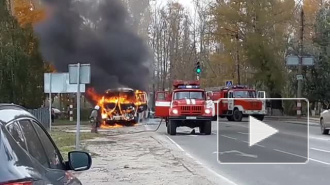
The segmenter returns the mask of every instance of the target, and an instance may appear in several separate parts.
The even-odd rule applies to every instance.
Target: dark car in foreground
[[[69,172],[72,171],[81,171],[88,170],[91,166],[92,161],[91,156],[87,153],[78,151],[68,152],[68,161],[64,161],[57,147],[50,136],[40,122],[35,117],[22,107],[11,104],[0,104],[0,185],[80,185],[81,182]]]

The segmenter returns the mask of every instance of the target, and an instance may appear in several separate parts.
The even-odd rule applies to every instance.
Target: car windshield
[[[256,98],[256,94],[255,91],[234,91],[233,96],[234,94],[234,98]]]
[[[174,100],[187,99],[198,99],[203,100],[204,98],[204,93],[202,92],[176,92],[174,95]]]

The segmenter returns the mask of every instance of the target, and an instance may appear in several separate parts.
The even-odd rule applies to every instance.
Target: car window
[[[37,122],[33,121],[32,122],[32,123],[43,145],[48,159],[49,161],[50,168],[55,169],[64,169],[63,162],[62,164],[62,159],[61,155],[58,151],[49,137],[45,132],[39,125]]]
[[[26,139],[27,147],[29,154],[33,157],[41,164],[47,168],[51,167],[50,166],[47,159],[45,151],[37,134],[35,130],[32,125],[32,123],[28,120],[20,120],[19,123],[21,125],[24,135]]]
[[[256,93],[253,91],[234,91],[234,98],[254,98],[256,97]]]
[[[14,139],[23,149],[27,150],[26,141],[23,133],[21,128],[17,122],[14,122],[10,123],[7,127],[8,132],[9,132]]]
[[[176,92],[174,95],[174,100],[190,99],[198,99],[203,100],[204,98],[204,93],[202,92]]]
[[[166,100],[165,99],[165,92],[158,92],[157,95],[157,100],[160,101]]]
[[[204,98],[204,93],[202,92],[190,92],[190,99],[196,99],[203,100]]]

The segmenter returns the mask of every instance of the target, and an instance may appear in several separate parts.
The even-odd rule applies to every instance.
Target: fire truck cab
[[[266,96],[264,91],[257,92],[256,90],[248,88],[247,86],[233,86],[227,87],[222,88],[218,91],[209,91],[208,93],[211,97],[215,104],[215,120],[217,117],[226,118],[230,121],[234,121],[241,122],[243,117],[253,116],[261,121],[263,120],[265,115],[267,114],[266,109]]]
[[[212,108],[208,103],[207,105],[207,99],[205,90],[200,88],[200,84],[199,81],[188,81],[176,80],[173,84],[173,91],[160,91],[156,93],[155,110],[155,116],[165,119],[167,128],[167,133],[171,135],[176,135],[176,131],[177,127],[181,127],[185,126],[193,129],[194,128],[199,127],[200,133],[207,135],[211,134]]]

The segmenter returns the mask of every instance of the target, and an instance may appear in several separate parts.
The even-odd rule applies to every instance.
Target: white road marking
[[[171,142],[177,146],[180,150],[184,152],[184,149],[173,140],[168,136],[166,136]]]
[[[191,158],[193,159],[193,158],[190,154],[186,152],[186,155]]]
[[[330,153],[330,151],[329,150],[325,150],[316,148],[311,148],[309,149],[322,152],[329,153]]]
[[[202,166],[203,164],[201,162],[197,161],[196,162],[196,163]]]
[[[257,144],[253,145],[256,146],[258,146],[264,148],[265,148],[265,146]],[[247,141],[241,141],[248,144],[250,143]]]
[[[259,157],[256,155],[244,153],[236,150],[232,150],[232,151],[219,152],[220,155],[227,154],[235,153],[240,156],[244,157],[257,158]]]
[[[223,137],[235,140],[237,140],[237,138],[229,137],[231,136],[221,135]]]
[[[249,133],[237,132],[238,133],[244,135],[248,135]]]
[[[275,149],[272,150],[283,153],[290,155],[293,155],[294,156],[303,158],[307,159],[307,157],[296,154],[295,154],[281,150]]]
[[[322,161],[311,158],[309,158],[309,160],[320,163],[327,165],[330,165],[330,163],[329,163]]]
[[[226,181],[231,184],[235,185],[239,185],[234,182],[223,176],[219,174],[213,170],[209,168],[205,167],[207,169],[212,173],[222,179]]]
[[[229,179],[219,174],[205,165],[202,165],[202,166],[215,175],[220,178],[226,181],[231,184],[235,185],[239,185]],[[174,144],[182,151],[186,152],[186,155],[190,156],[196,163],[202,164],[202,163],[192,157],[188,152],[184,151],[182,147],[169,137],[167,135],[166,137]]]
[[[249,128],[249,126],[242,125],[238,124],[233,124],[233,122],[229,123],[223,122],[224,124],[232,126],[237,126],[245,128]],[[248,124],[248,123],[247,122],[247,124]]]
[[[321,140],[326,141],[330,141],[330,139],[323,138],[317,137],[309,136],[310,139]]]
[[[263,148],[265,148],[265,146],[257,144],[255,145]]]

